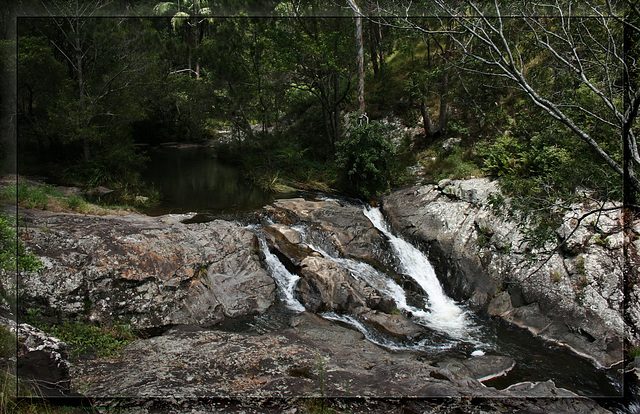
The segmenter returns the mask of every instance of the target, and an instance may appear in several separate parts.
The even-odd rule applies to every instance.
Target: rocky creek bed
[[[389,399],[409,398],[412,404],[455,410],[473,400],[485,402],[484,412],[525,409],[534,412],[607,412],[598,404],[550,381],[523,381],[497,387],[492,381],[514,370],[516,358],[493,351],[472,352],[479,344],[464,340],[453,352],[423,352],[379,346],[351,325],[321,315],[345,315],[401,345],[442,335],[399,308],[388,287],[393,283],[407,288],[407,302],[420,303],[419,288],[400,271],[389,246],[389,236],[375,227],[360,206],[329,199],[277,201],[242,221],[194,220],[193,215],[140,216],[97,216],[21,210],[21,242],[45,263],[43,272],[19,275],[20,307],[39,310],[42,319],[54,322],[73,318],[105,323],[124,321],[147,336],[126,346],[119,358],[81,358],[69,362],[64,344],[24,324],[17,328],[24,344],[22,361],[37,351],[44,371],[57,373],[54,380],[29,373],[40,385],[56,382],[50,393],[64,395],[74,392],[101,404],[126,404],[143,412],[203,410],[214,400],[245,404],[257,412],[297,408],[292,400],[324,397],[379,400],[369,408],[390,411]],[[527,330],[533,335],[563,346],[598,367],[608,367],[614,375],[623,369],[623,340],[628,331],[623,320],[621,241],[614,230],[618,219],[611,213],[575,231],[569,243],[532,276],[532,264],[520,260],[518,225],[497,218],[484,208],[487,195],[497,190],[495,183],[484,179],[448,182],[399,190],[382,200],[382,209],[395,230],[426,250],[447,293],[465,303],[465,310]],[[297,280],[289,294],[305,311],[291,309],[266,257],[271,254]],[[342,259],[391,274],[389,282],[381,283],[357,276]],[[593,242],[595,233],[609,235],[607,244]],[[615,399],[621,391],[613,387],[602,394]],[[560,236],[574,229],[561,228]],[[263,405],[276,399],[275,406]]]

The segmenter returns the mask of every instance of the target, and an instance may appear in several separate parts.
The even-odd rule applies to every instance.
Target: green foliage
[[[502,134],[493,143],[487,142],[483,142],[478,145],[477,150],[478,156],[482,159],[484,164],[483,169],[485,172],[496,176],[508,176],[519,172],[524,158],[523,151],[523,147],[519,141],[511,135]]]
[[[318,384],[321,398],[326,396],[326,382],[327,362],[326,358],[319,354],[318,353],[316,360],[316,368],[318,379]]]
[[[19,36],[18,41],[17,56],[18,86],[17,102],[20,111],[31,121],[24,126],[29,129],[33,128],[39,131],[46,126],[48,111],[52,110],[60,93],[67,87],[66,72],[65,66],[54,57],[54,48],[45,38],[32,36]]]
[[[627,351],[630,358],[636,358],[640,357],[640,345],[637,345],[629,347],[628,351]]]
[[[385,137],[386,126],[374,120],[368,124],[357,125],[358,120],[353,119],[355,126],[350,130],[345,138],[336,144],[336,161],[347,187],[355,191],[358,195],[371,200],[378,194],[389,189],[390,171],[390,159],[394,153],[393,147]]]
[[[491,202],[495,212],[505,213],[512,218],[529,224],[525,230],[525,240],[529,242],[532,248],[539,248],[556,239],[555,230],[561,222],[563,213],[570,207],[571,200],[576,200],[581,188],[595,189],[597,196],[607,199],[618,198],[621,186],[618,177],[599,167],[600,163],[589,149],[560,124],[548,124],[543,117],[532,112],[525,112],[520,117],[519,123],[513,123],[513,129],[496,137],[493,141],[482,142],[477,145],[477,156],[481,160],[483,172],[501,178],[502,192],[512,200],[508,206],[495,200]]]
[[[58,338],[70,344],[75,355],[77,355],[91,351],[95,352],[97,357],[106,357],[110,358],[119,357],[122,347],[138,339],[138,338],[132,331],[130,325],[117,322],[111,325],[100,326],[81,322],[66,322],[59,325],[39,327],[52,334]]]
[[[584,275],[586,270],[585,265],[585,260],[583,256],[578,256],[576,259],[575,264],[578,274],[583,275]]]
[[[16,220],[3,213],[0,216],[0,268],[11,273],[17,270],[32,271],[39,271],[43,266],[42,262],[34,255],[26,250],[22,243],[18,240],[15,229],[16,225]]]
[[[72,195],[65,200],[67,208],[82,213],[88,213],[88,204],[81,196],[77,195]]]
[[[423,153],[421,162],[425,169],[428,173],[430,180],[436,182],[442,179],[448,178],[453,179],[464,179],[473,176],[481,176],[484,174],[477,165],[477,156],[474,152],[473,148],[469,148],[462,146],[455,146],[451,151],[433,150],[429,150]]]
[[[16,347],[16,336],[7,327],[0,325],[0,359],[5,360],[11,356],[15,355]]]
[[[0,414],[31,413],[49,413],[64,412],[61,410],[59,411],[43,401],[31,401],[28,399],[17,399],[16,396],[32,396],[39,397],[36,393],[21,381],[15,377],[10,369],[4,368],[0,370]]]
[[[70,181],[76,181],[85,184],[90,187],[103,186],[114,186],[120,183],[128,183],[133,184],[139,181],[139,172],[149,159],[145,156],[136,152],[133,146],[133,142],[124,142],[105,148],[94,156],[89,162],[78,164],[65,170],[64,175]]]
[[[19,204],[28,208],[33,208],[46,209],[49,202],[49,197],[57,197],[61,196],[59,192],[54,189],[51,185],[46,184],[30,185],[26,181],[21,181],[16,184],[12,184],[4,188],[2,195],[6,202]]]

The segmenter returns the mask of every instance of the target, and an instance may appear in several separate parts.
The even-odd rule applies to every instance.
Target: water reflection
[[[152,215],[157,215],[170,213],[199,212],[206,212],[216,214],[230,214],[248,211],[259,208],[271,201],[270,195],[246,182],[238,169],[220,161],[213,150],[206,148],[190,148],[186,149],[170,148],[161,148],[149,151],[150,161],[143,177],[147,183],[154,186],[161,194],[161,203],[145,213]]]

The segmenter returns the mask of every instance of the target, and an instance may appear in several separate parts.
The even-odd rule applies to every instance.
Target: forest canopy
[[[1,8],[4,58],[2,123],[4,132],[3,153],[20,153],[18,168],[30,171],[38,164],[58,181],[86,186],[124,186],[144,193],[140,173],[145,161],[145,148],[168,142],[216,143],[223,158],[242,167],[248,179],[266,188],[277,189],[278,180],[290,187],[345,191],[368,199],[413,179],[407,171],[417,165],[426,170],[424,181],[482,175],[502,177],[505,191],[535,200],[569,199],[579,193],[602,199],[623,199],[623,191],[632,205],[640,188],[638,179],[637,112],[640,101],[636,42],[640,34],[638,7],[627,1],[559,1],[548,4],[510,2],[378,1],[168,1],[23,1]],[[359,154],[354,137],[374,137],[380,151],[368,147]],[[380,125],[400,121],[396,131],[410,130],[418,133],[396,134]],[[12,157],[5,157],[4,170],[11,170]],[[365,96],[359,97],[358,85],[363,83]],[[358,56],[362,56],[365,66],[359,71]]]

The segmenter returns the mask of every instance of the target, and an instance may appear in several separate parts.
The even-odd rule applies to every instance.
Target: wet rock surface
[[[503,319],[528,330],[535,334],[568,347],[578,354],[590,358],[601,366],[609,367],[622,361],[625,326],[623,319],[623,262],[621,234],[614,231],[619,221],[619,210],[606,211],[587,223],[576,219],[589,211],[583,206],[575,206],[575,212],[565,218],[566,224],[558,230],[558,237],[562,238],[571,235],[563,248],[553,252],[537,263],[525,260],[524,253],[532,253],[524,242],[520,224],[494,215],[487,207],[489,194],[498,194],[498,183],[487,179],[474,179],[463,181],[444,180],[437,185],[418,186],[394,192],[383,200],[383,208],[393,225],[400,233],[425,247],[435,268],[448,270],[439,274],[442,283],[454,297],[466,298],[475,309]]]
[[[165,333],[128,344],[119,359],[75,359],[71,371],[71,388],[91,398],[106,400],[124,396],[146,412],[154,412],[153,404],[136,403],[171,397],[165,412],[190,407],[207,412],[197,401],[203,398],[302,398],[324,396],[342,397],[499,398],[504,407],[533,407],[542,412],[555,404],[520,403],[520,397],[576,396],[552,384],[531,384],[504,391],[482,385],[482,381],[508,372],[514,360],[498,355],[432,361],[411,352],[394,352],[367,341],[362,333],[311,313],[328,311],[350,313],[389,336],[412,340],[421,337],[426,330],[395,310],[393,301],[378,287],[355,277],[344,267],[330,260],[307,245],[300,225],[322,249],[338,257],[357,259],[376,266],[391,266],[386,237],[373,226],[360,207],[331,200],[312,201],[297,199],[277,201],[262,213],[273,221],[261,228],[269,247],[290,271],[300,276],[295,296],[309,311],[284,318],[265,328],[247,330],[225,329],[235,320],[264,314],[277,305],[276,284],[269,274],[255,233],[235,222],[216,220],[203,223],[183,224],[189,216],[95,216],[24,211],[21,238],[24,244],[45,262],[45,271],[24,276],[24,306],[41,309],[49,320],[79,317],[101,322],[129,320],[136,329],[162,328]],[[480,303],[494,302],[495,314],[520,316],[513,309],[527,309],[511,295],[499,298],[485,287],[486,298],[471,294]],[[586,413],[602,409],[590,400],[577,400]],[[469,275],[472,286],[481,283]]]
[[[257,240],[255,235],[237,224],[224,221],[187,225],[181,223],[182,216],[162,216],[157,218],[135,215],[118,217],[80,215],[25,211],[22,217],[25,229],[21,237],[24,244],[44,261],[45,269],[40,273],[25,274],[22,278],[20,288],[25,300],[22,306],[43,309],[43,315],[54,319],[87,316],[93,321],[106,322],[116,320],[130,321],[135,329],[160,327],[173,324],[187,324],[212,325],[226,318],[263,312],[273,303],[275,296],[275,283],[263,268],[255,251]]]

